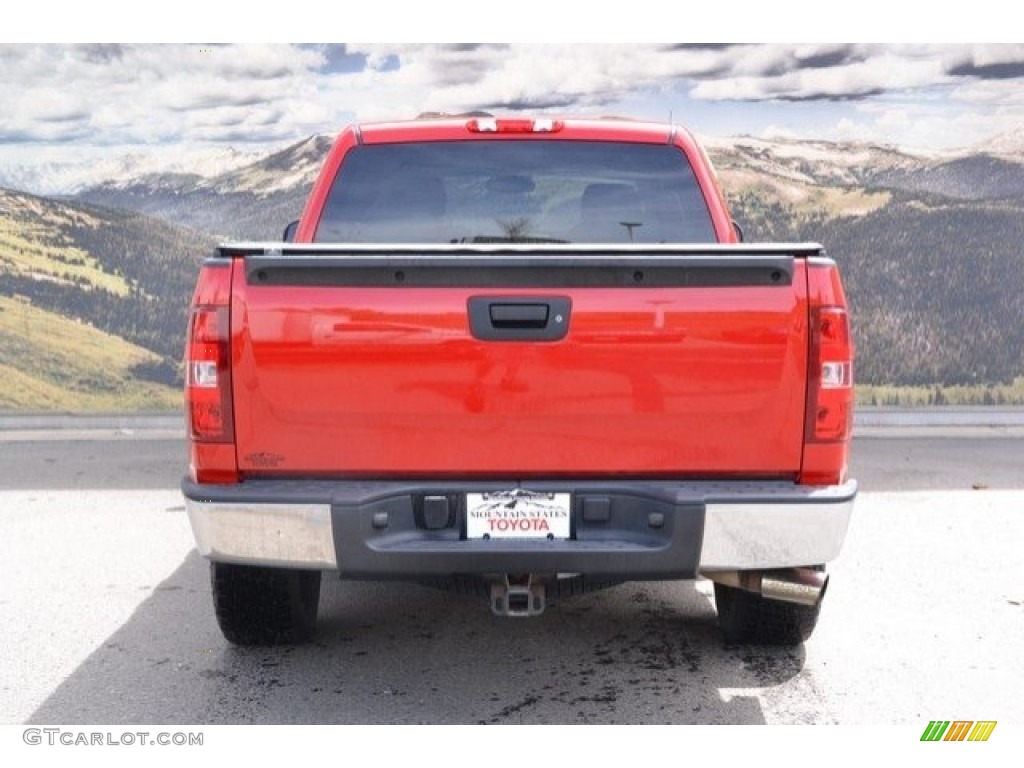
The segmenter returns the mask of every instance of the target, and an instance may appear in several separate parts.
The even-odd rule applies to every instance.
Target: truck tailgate
[[[541,477],[603,475],[667,477],[792,476],[800,470],[808,360],[808,315],[805,262],[798,250],[727,246],[621,249],[473,249],[350,249],[298,246],[269,256],[257,247],[229,249],[235,260],[231,310],[234,419],[239,470],[250,475]]]

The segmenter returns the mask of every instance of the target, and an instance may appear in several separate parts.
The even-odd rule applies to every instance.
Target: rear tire
[[[811,636],[819,617],[822,601],[813,607],[767,599],[755,593],[715,583],[714,588],[719,625],[728,643],[793,646],[801,644]]]
[[[250,566],[213,562],[211,566],[211,582],[215,614],[222,633],[229,642],[241,646],[301,643],[311,639],[315,631],[321,580],[321,572],[289,569]]]

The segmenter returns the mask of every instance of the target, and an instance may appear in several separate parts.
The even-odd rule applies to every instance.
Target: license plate
[[[467,494],[467,539],[569,539],[570,533],[571,493],[541,493],[515,489],[508,491]]]

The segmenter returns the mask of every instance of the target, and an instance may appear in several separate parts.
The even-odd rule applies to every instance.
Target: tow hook
[[[533,575],[510,575],[506,574],[501,581],[492,583],[490,594],[491,609],[495,615],[509,617],[530,617],[542,614],[546,607],[546,589],[543,582],[534,580]]]

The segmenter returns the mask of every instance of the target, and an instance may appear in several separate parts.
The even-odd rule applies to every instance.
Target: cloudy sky
[[[348,121],[405,118],[427,111],[488,110],[499,113],[524,110],[564,114],[610,114],[659,119],[673,118],[708,136],[744,134],[867,140],[911,148],[940,149],[972,145],[996,135],[1024,130],[1024,45],[708,44],[618,44],[402,45],[377,43],[336,45],[78,44],[0,46],[0,162],[17,164],[88,157],[138,149],[225,144],[250,149],[280,145],[319,132],[334,132]]]

